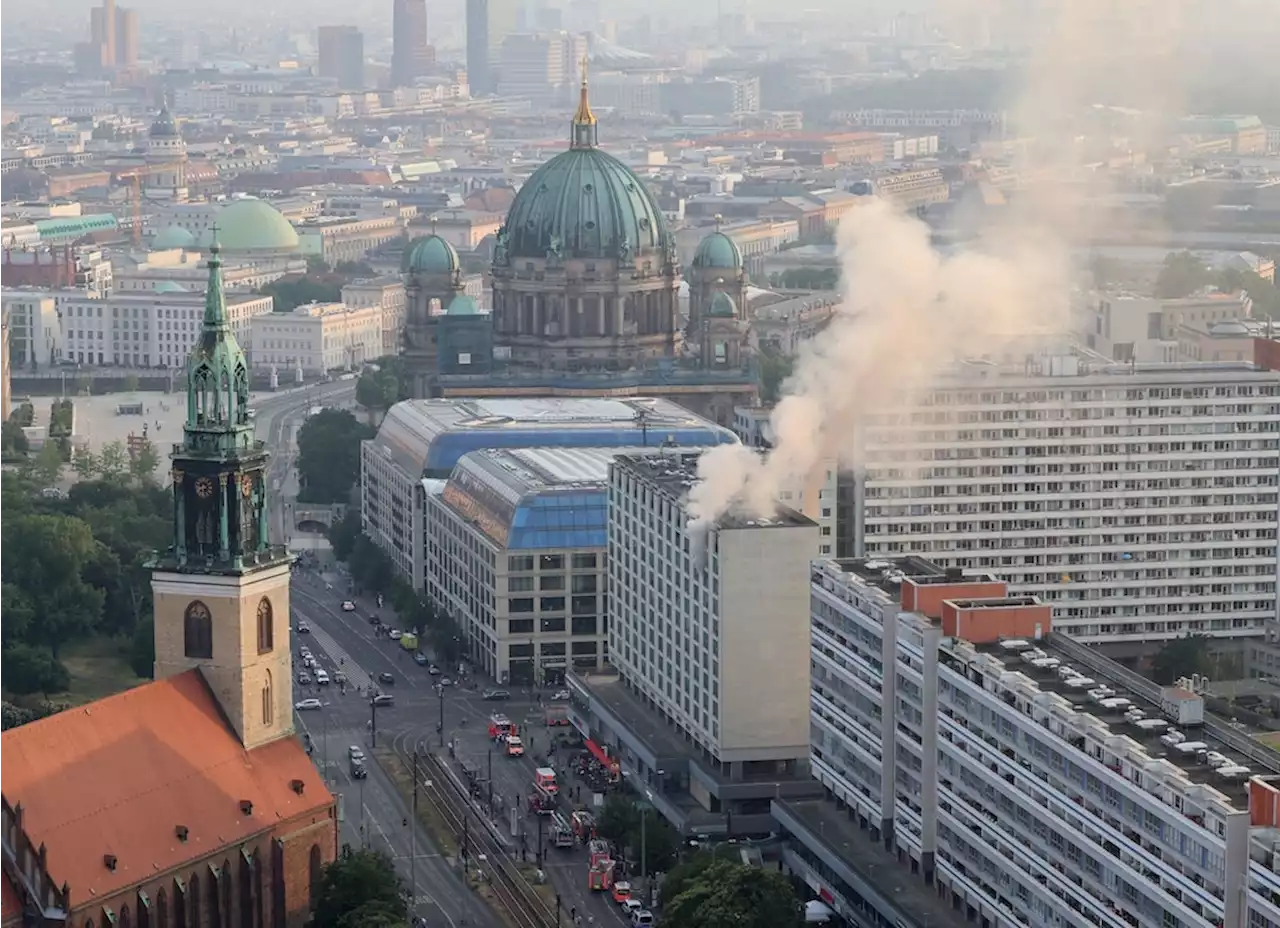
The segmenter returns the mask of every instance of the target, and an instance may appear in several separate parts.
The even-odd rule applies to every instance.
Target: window
[[[593,553],[581,553],[572,555],[572,567],[576,570],[587,570],[596,569],[597,565],[597,555]]]
[[[565,644],[562,642],[548,642],[541,645],[540,649],[542,656],[565,656]]]
[[[542,618],[540,627],[542,632],[547,633],[562,633],[565,629],[565,620],[562,616],[558,618]]]
[[[572,593],[593,593],[597,591],[597,585],[598,579],[596,575],[592,574],[587,574],[583,575],[575,575],[572,580]]]
[[[563,555],[548,555],[544,554],[539,557],[539,569],[543,571],[556,571],[563,570],[564,564],[564,559]]]
[[[201,928],[201,903],[199,877],[193,873],[186,890],[186,898],[189,902],[189,906],[183,905],[183,914],[186,915],[189,907],[189,921],[185,922],[195,928]]]
[[[165,888],[161,887],[157,893],[155,903],[155,912],[156,916],[155,921],[157,928],[169,928],[169,919],[168,896]]]
[[[526,577],[508,577],[508,592],[532,592],[534,589],[534,579],[531,575]]]
[[[594,615],[597,611],[597,599],[595,595],[576,595],[572,597],[572,613],[575,615]]]
[[[509,600],[508,605],[508,609],[509,613],[532,613],[534,610],[534,599],[530,597],[528,598],[514,598]]]
[[[534,619],[514,619],[508,621],[508,632],[513,635],[522,634],[532,634],[534,627]]]
[[[534,569],[534,557],[530,555],[522,556],[510,556],[508,559],[508,568],[509,572],[531,571]]]
[[[258,606],[257,613],[257,626],[258,654],[264,654],[273,650],[273,609],[268,598],[263,596]]]
[[[269,726],[273,724],[273,698],[272,675],[268,668],[262,690],[262,725]]]
[[[573,641],[571,649],[573,655],[593,655],[597,653],[598,645],[596,641]]]
[[[212,659],[212,625],[211,614],[208,608],[203,602],[197,600],[190,603],[184,614],[184,653],[186,657],[197,659]]]
[[[545,612],[562,612],[565,608],[565,597],[561,596],[545,596],[540,598],[540,611]]]
[[[571,633],[575,636],[597,635],[597,619],[594,615],[590,617],[576,617],[572,619],[572,626]]]
[[[563,575],[545,575],[540,578],[540,590],[545,591],[563,591],[565,588],[565,579]]]

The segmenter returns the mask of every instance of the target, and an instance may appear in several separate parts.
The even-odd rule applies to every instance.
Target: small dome
[[[299,245],[297,233],[281,212],[265,201],[252,198],[234,200],[220,210],[216,217],[218,241],[224,252],[240,252],[263,251],[270,252],[295,251]],[[209,244],[207,233],[201,237],[200,244],[205,247]]]
[[[742,254],[737,244],[727,235],[717,230],[704,237],[698,245],[691,265],[696,268],[739,269],[743,267]]]
[[[174,248],[193,249],[198,247],[196,236],[186,229],[175,225],[170,225],[155,235],[151,243],[153,249],[170,249]]]
[[[726,318],[733,318],[737,316],[737,310],[734,302],[730,296],[723,291],[717,291],[715,295],[710,302],[707,313],[707,317]]]
[[[480,315],[480,311],[474,299],[468,295],[461,293],[454,297],[447,307],[446,315],[451,316],[471,316]]]
[[[152,292],[169,294],[176,293],[189,293],[187,289],[173,281],[166,280],[158,283]]]
[[[166,105],[160,111],[150,128],[149,133],[149,138],[169,138],[178,136],[179,134],[176,124]]]
[[[434,274],[451,274],[458,270],[460,264],[457,252],[451,244],[434,233],[421,238],[410,244],[403,263],[403,270],[413,273]]]

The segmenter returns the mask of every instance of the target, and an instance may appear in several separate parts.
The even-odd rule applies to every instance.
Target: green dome
[[[728,318],[736,317],[737,313],[736,307],[731,297],[723,291],[717,291],[715,295],[710,302],[707,313],[707,317]]]
[[[158,293],[170,294],[177,293],[188,293],[189,291],[184,287],[173,281],[165,280],[160,282],[154,287],[153,292]]]
[[[232,201],[222,208],[216,216],[218,242],[224,252],[266,251],[270,252],[295,251],[299,243],[296,231],[280,211],[263,200],[248,198]],[[205,232],[199,244],[207,247],[209,236]]]
[[[557,155],[537,170],[519,190],[508,213],[504,229],[507,258],[546,258],[555,245],[563,258],[613,258],[661,253],[669,235],[662,211],[636,175],[619,160],[593,147],[576,147]]]
[[[480,311],[474,299],[468,295],[464,294],[457,294],[449,304],[446,311],[447,316],[470,316],[479,315]]]
[[[455,249],[450,243],[433,233],[418,239],[411,243],[403,263],[403,269],[410,272],[430,274],[452,274],[459,269],[459,259]]]
[[[151,245],[155,249],[170,249],[174,248],[193,249],[198,247],[196,236],[189,231],[179,226],[171,225],[162,230],[153,237]]]
[[[744,265],[741,252],[737,244],[727,235],[717,230],[704,237],[698,245],[691,265],[696,268],[739,269]]]

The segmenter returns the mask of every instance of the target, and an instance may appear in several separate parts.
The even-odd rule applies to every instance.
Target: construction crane
[[[178,170],[185,166],[183,162],[170,162],[141,165],[115,172],[115,180],[120,181],[130,181],[130,187],[132,241],[135,246],[140,246],[142,242],[142,179],[155,174]]]

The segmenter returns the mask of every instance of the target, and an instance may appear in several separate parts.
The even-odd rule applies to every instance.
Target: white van
[[[314,679],[316,684],[321,685],[328,685],[330,682],[330,678],[327,672],[323,669],[316,669],[314,672]]]

